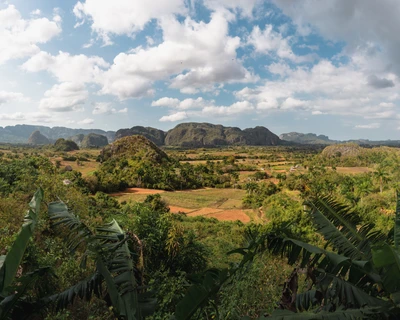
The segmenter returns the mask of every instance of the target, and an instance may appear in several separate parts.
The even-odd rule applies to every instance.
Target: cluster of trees
[[[275,184],[271,182],[263,182],[259,183],[252,181],[245,184],[244,188],[246,191],[246,195],[243,200],[243,206],[256,209],[260,207],[263,203],[265,199],[280,191],[280,188]]]
[[[310,166],[319,165],[334,167],[342,166],[343,167],[353,167],[364,166],[369,167],[377,164],[395,160],[398,157],[395,149],[388,147],[377,147],[368,149],[354,144],[344,144],[346,145],[332,146],[328,147],[322,152],[311,158],[310,157],[306,163]]]
[[[203,187],[231,187],[237,182],[239,175],[240,165],[234,162],[225,161],[217,162],[208,161],[204,164],[193,165],[189,163],[181,163],[175,160],[168,160],[164,159],[159,163],[145,159],[129,159],[125,157],[107,159],[103,162],[90,181],[92,191],[98,191],[110,192],[122,190],[128,187],[138,187],[168,190],[196,189]]]
[[[72,140],[68,140],[61,138],[60,139],[56,139],[58,140],[54,143],[54,149],[57,151],[62,151],[67,152],[75,150],[79,150],[79,146],[73,141]]]

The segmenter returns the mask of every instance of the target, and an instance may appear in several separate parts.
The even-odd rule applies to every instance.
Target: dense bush
[[[77,144],[74,141],[70,140],[66,140],[62,138],[60,138],[55,142],[54,147],[56,151],[62,151],[66,152],[75,150],[79,150],[79,148]]]

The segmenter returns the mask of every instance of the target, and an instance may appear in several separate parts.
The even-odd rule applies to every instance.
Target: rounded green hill
[[[164,160],[169,160],[167,154],[158,147],[152,142],[143,136],[139,135],[133,135],[124,137],[117,140],[113,143],[103,148],[100,156],[102,161],[106,161],[111,158],[115,159],[122,158],[132,159],[145,161],[146,160],[153,162],[161,163]]]

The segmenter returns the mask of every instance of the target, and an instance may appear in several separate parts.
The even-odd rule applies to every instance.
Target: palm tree
[[[259,188],[258,184],[255,182],[247,182],[245,185],[245,189],[248,195],[251,195],[256,192]]]
[[[379,166],[374,173],[373,173],[375,177],[379,180],[380,192],[381,194],[383,191],[383,183],[388,182],[389,180],[389,176],[387,172],[385,167],[381,166]]]

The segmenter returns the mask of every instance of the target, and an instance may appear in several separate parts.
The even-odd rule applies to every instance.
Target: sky
[[[399,139],[400,115],[399,77],[400,73],[400,0],[332,0],[328,1],[296,0],[83,0],[0,0],[0,126],[23,124],[116,130],[141,125],[167,130],[183,122],[207,122],[243,128],[264,126],[277,134],[292,132],[325,134],[334,139]]]

